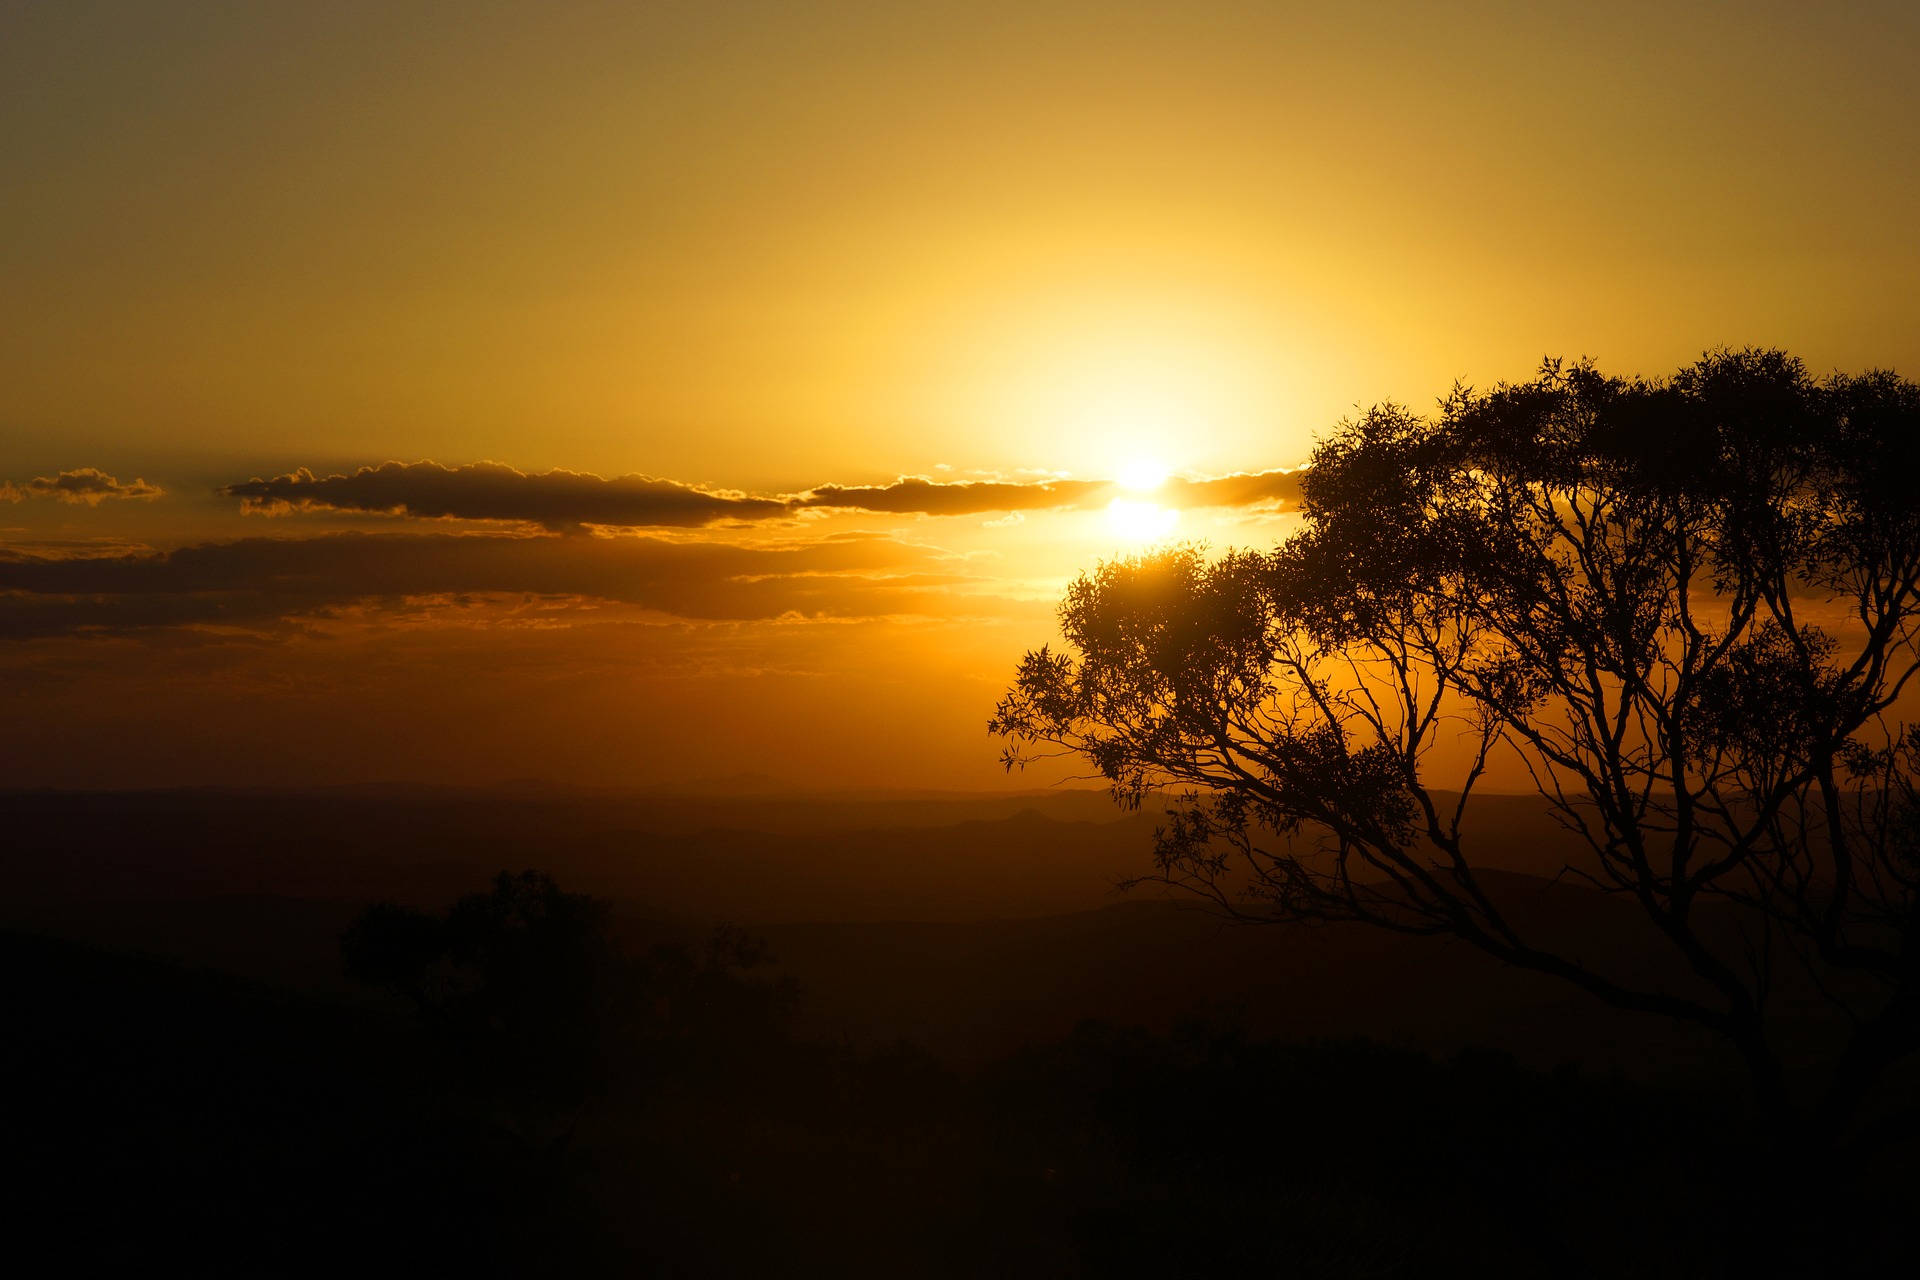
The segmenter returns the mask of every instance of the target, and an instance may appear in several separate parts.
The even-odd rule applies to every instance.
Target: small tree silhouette
[[[1388,404],[1342,425],[1317,445],[1303,480],[1303,527],[1273,551],[1208,556],[1191,545],[1107,563],[1070,586],[1060,612],[1069,650],[1029,652],[989,728],[1007,739],[1009,769],[1051,749],[1087,757],[1128,805],[1167,789],[1177,804],[1157,838],[1157,878],[1194,890],[1246,920],[1354,920],[1397,931],[1459,937],[1504,962],[1556,976],[1616,1006],[1680,1018],[1725,1036],[1746,1061],[1762,1116],[1802,1164],[1862,1153],[1902,1121],[1852,1133],[1872,1084],[1920,1043],[1920,926],[1915,793],[1920,734],[1889,722],[1920,657],[1920,388],[1888,373],[1816,381],[1781,352],[1716,352],[1667,381],[1622,380],[1550,361],[1536,380],[1479,394],[1457,388],[1431,420]],[[1693,985],[1649,984],[1584,963],[1501,907],[1464,820],[1491,761],[1516,759],[1583,852],[1565,870],[1637,905]],[[1800,962],[1852,1022],[1846,1046],[1810,1098],[1790,1088],[1769,1014],[1778,964]],[[1440,743],[1464,743],[1465,767],[1438,791],[1428,763]]]
[[[580,1108],[594,1091],[618,1084],[634,1087],[664,1072],[716,1073],[739,1056],[769,1052],[783,1039],[797,988],[790,977],[756,978],[751,972],[771,962],[763,941],[728,925],[715,930],[700,953],[679,945],[658,946],[643,958],[624,957],[608,936],[609,904],[592,896],[563,892],[549,876],[529,871],[497,876],[490,892],[462,896],[441,916],[387,903],[368,906],[341,938],[349,975],[405,995],[434,1034],[456,1051],[475,1084],[523,1142],[557,1156],[570,1140]]]
[[[387,986],[409,998],[429,1027],[455,1050],[483,1092],[506,1113],[508,1127],[531,1143],[539,1138],[563,1148],[572,1131],[573,1120],[611,1049],[638,1030],[644,976],[618,954],[606,937],[608,905],[589,896],[563,892],[549,876],[528,872],[498,875],[490,892],[462,897],[441,917],[387,903],[368,907],[343,936],[342,947],[349,974],[363,981]]]

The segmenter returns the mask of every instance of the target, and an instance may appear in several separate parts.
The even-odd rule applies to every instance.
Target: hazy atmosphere
[[[615,785],[758,772],[794,785],[1002,786],[982,725],[1020,652],[1044,639],[1072,574],[1160,536],[1264,547],[1286,532],[1296,493],[1282,478],[1340,418],[1387,399],[1424,411],[1453,386],[1529,377],[1547,355],[1658,375],[1721,345],[1783,346],[1819,372],[1920,366],[1916,21],[1909,6],[1151,5],[26,4],[0,13],[1,297],[0,686],[13,722],[0,762],[17,786],[550,779]]]
[[[8,1274],[447,1274],[695,1278],[1732,1280],[1901,1274],[1920,1207],[1920,10],[1909,3],[815,3],[541,0],[0,0],[0,1014],[14,1086],[9,1163],[32,1176],[0,1206]]]

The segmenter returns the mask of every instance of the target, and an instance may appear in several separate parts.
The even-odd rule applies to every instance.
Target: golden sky
[[[1544,355],[1594,356],[1608,372],[1663,374],[1720,345],[1784,346],[1817,372],[1920,367],[1920,10],[1911,5],[823,4],[62,3],[0,8],[0,498],[0,695],[12,725],[0,769],[8,785],[554,778],[611,784],[761,771],[795,781],[975,788],[1001,781],[983,722],[1018,653],[1047,639],[1061,582],[1152,532],[1258,545],[1285,533],[1287,469],[1354,406],[1528,375]],[[1127,497],[1104,483],[1144,464],[1173,474],[1167,489]],[[1115,495],[1177,515],[1115,523]]]

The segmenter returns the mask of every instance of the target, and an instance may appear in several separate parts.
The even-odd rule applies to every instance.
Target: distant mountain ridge
[[[712,924],[728,920],[762,933],[807,991],[802,1015],[812,1030],[882,1042],[905,1035],[957,1058],[1006,1050],[1029,1038],[1061,1035],[1080,1017],[1159,1022],[1231,1005],[1276,1034],[1409,1036],[1424,1043],[1492,1043],[1626,1069],[1705,1051],[1661,1020],[1605,1016],[1571,987],[1497,966],[1462,944],[1394,937],[1358,927],[1232,928],[1150,883],[1122,896],[1116,882],[1150,872],[1156,811],[1120,811],[1098,790],[927,798],[569,797],[333,791],[300,793],[0,793],[0,823],[10,836],[0,860],[0,925],[160,955],[357,1000],[339,971],[337,935],[365,903],[388,899],[437,909],[503,870],[543,869],[568,889],[610,898],[629,941],[698,940]],[[1660,982],[1689,980],[1629,906],[1578,884],[1550,882],[1571,847],[1536,798],[1488,797],[1476,806],[1474,834],[1489,890],[1560,950]]]

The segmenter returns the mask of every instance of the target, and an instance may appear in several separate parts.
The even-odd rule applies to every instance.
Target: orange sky
[[[1060,583],[1136,539],[1106,514],[1115,490],[1037,491],[1043,480],[1107,481],[1142,459],[1195,483],[1292,466],[1352,406],[1527,375],[1544,354],[1595,356],[1608,371],[1666,373],[1718,344],[1785,346],[1815,370],[1919,367],[1920,14],[1910,5],[762,4],[99,4],[69,0],[0,10],[0,497],[0,694],[9,716],[0,783],[54,785],[552,777],[608,784],[762,771],[795,781],[975,788],[1001,782],[983,723],[1020,650],[1047,640]],[[1265,544],[1286,529],[1284,480],[1162,491],[1176,535]]]

